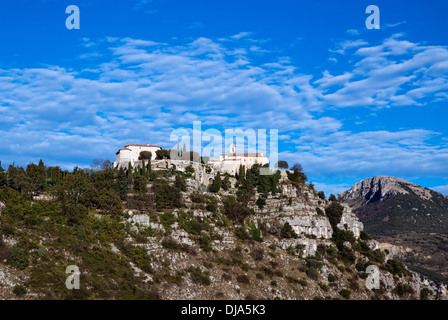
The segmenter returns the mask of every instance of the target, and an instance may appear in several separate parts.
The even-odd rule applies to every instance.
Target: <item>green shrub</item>
[[[312,279],[314,280],[318,280],[319,274],[318,270],[314,267],[310,267],[306,272],[307,276]]]
[[[297,233],[296,233],[288,222],[285,222],[280,232],[282,238],[298,238],[298,237]]]
[[[24,286],[18,285],[14,287],[13,292],[14,294],[18,296],[22,296],[26,294],[27,294],[27,290]]]
[[[248,225],[249,229],[249,233],[252,238],[253,239],[260,242],[262,241],[261,232],[261,230],[257,228],[254,221],[251,221]]]
[[[328,282],[333,282],[337,281],[337,277],[333,274],[329,274],[327,278],[328,280]]]
[[[259,197],[256,202],[256,205],[260,208],[258,209],[262,209],[266,204],[266,200],[265,198]]]
[[[400,296],[402,296],[406,294],[413,294],[414,292],[414,291],[408,284],[404,284],[400,283],[392,290],[392,293],[396,294]]]
[[[200,238],[199,243],[200,241],[200,246],[205,252],[209,252],[212,251],[211,240],[211,238],[207,235],[202,235]]]
[[[339,203],[335,201],[332,201],[325,209],[325,213],[328,217],[330,223],[334,230],[335,228],[336,230],[336,225],[340,222],[343,212],[343,206]]]
[[[240,275],[236,277],[237,281],[237,282],[245,284],[249,284],[250,282],[250,280],[248,276],[246,275]]]
[[[21,270],[23,270],[28,267],[29,263],[29,256],[28,252],[20,248],[16,247],[14,247],[11,252],[11,254],[8,260],[10,262],[12,266]]]
[[[350,299],[351,293],[352,292],[348,289],[345,289],[345,288],[341,290],[340,289],[339,294],[346,299]]]
[[[432,295],[432,291],[427,288],[423,288],[420,292],[420,300],[428,300],[430,295]]]
[[[192,281],[195,283],[207,286],[211,284],[210,275],[208,271],[204,271],[204,272],[198,267],[190,266],[187,270],[190,274]]]

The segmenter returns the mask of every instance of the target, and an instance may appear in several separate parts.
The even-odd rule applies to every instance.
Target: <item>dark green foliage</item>
[[[339,293],[341,296],[348,300],[349,298],[350,300],[351,292],[349,289],[343,288],[345,289],[340,290]]]
[[[284,169],[287,169],[289,166],[287,162],[282,160],[281,160],[277,162],[276,167]]]
[[[430,295],[432,295],[432,291],[427,288],[423,288],[422,290],[421,288],[420,295],[420,300],[428,300]]]
[[[221,184],[222,184],[220,172],[218,172],[212,184],[209,189],[211,192],[218,193],[221,188]]]
[[[0,188],[6,186],[7,184],[7,175],[5,171],[2,167],[1,164],[1,160],[0,163]]]
[[[126,174],[126,171],[122,168],[121,167],[118,171],[117,178],[115,183],[114,188],[123,201],[126,197],[127,193],[129,189],[129,180]]]
[[[337,281],[337,277],[333,274],[329,274],[328,277],[328,282],[332,283],[333,282]]]
[[[18,296],[22,296],[26,294],[27,294],[27,290],[24,286],[18,285],[14,287],[13,292],[14,294]]]
[[[243,204],[239,202],[233,197],[227,197],[223,199],[224,209],[224,214],[230,219],[234,221],[240,222],[245,218],[253,213],[252,210],[247,207]]]
[[[29,256],[28,252],[23,249],[16,247],[14,247],[11,251],[8,261],[12,266],[21,270],[23,270],[27,268],[29,264]]]
[[[372,237],[364,230],[363,229],[360,233],[360,239],[364,241],[367,241],[372,239]]]
[[[192,165],[190,165],[186,167],[185,170],[187,173],[194,173],[195,171],[195,170]]]
[[[337,199],[335,195],[334,194],[330,194],[329,199],[330,202],[337,201]]]
[[[143,176],[138,176],[134,178],[134,191],[137,192],[142,193],[146,192],[147,186],[147,179]]]
[[[180,190],[170,185],[166,180],[159,179],[154,182],[152,189],[155,195],[155,201],[157,209],[163,209],[180,208],[182,203],[182,196]]]
[[[157,159],[170,159],[170,150],[159,149],[161,150],[157,150],[156,153]]]
[[[314,267],[310,267],[306,272],[307,276],[314,280],[318,280],[319,274],[318,269]]]
[[[318,197],[323,200],[325,200],[325,195],[324,191],[319,191],[318,193]]]
[[[210,276],[208,271],[204,271],[204,272],[198,267],[196,267],[190,266],[187,271],[189,272],[192,280],[195,283],[207,286],[211,284]]]
[[[325,208],[325,212],[329,219],[329,221],[333,229],[337,229],[336,225],[340,222],[343,212],[343,207],[340,203],[333,201]]]
[[[307,177],[304,173],[296,169],[291,173],[288,171],[287,170],[288,179],[293,182],[302,184],[306,182],[308,178]]]
[[[333,234],[332,239],[333,241],[337,246],[339,250],[342,247],[343,243],[347,241],[351,243],[353,245],[356,241],[356,239],[351,231],[344,230],[338,229],[340,228],[336,228],[333,230]]]
[[[237,278],[236,277],[238,283],[249,284],[250,282],[250,278],[246,275],[238,275]]]
[[[380,267],[385,270],[386,270],[395,275],[401,276],[405,276],[410,274],[406,267],[401,261],[394,259],[389,259],[386,264],[384,264]]]
[[[261,230],[257,228],[254,221],[250,221],[248,225],[249,229],[249,233],[252,239],[253,239],[260,242],[262,241],[261,232]]]
[[[266,203],[266,199],[264,198],[259,197],[256,202],[256,205],[260,208],[258,209],[262,209],[265,205]]]
[[[202,249],[206,252],[208,252],[212,251],[211,242],[210,236],[209,236],[205,234],[200,237],[199,242],[201,249]]]
[[[396,294],[400,296],[402,296],[408,294],[413,294],[414,292],[414,291],[408,284],[404,284],[400,283],[392,290],[392,293]]]
[[[221,187],[224,191],[228,191],[231,187],[231,184],[229,176],[226,175],[222,181]]]
[[[280,232],[281,237],[284,238],[297,238],[298,236],[291,226],[288,222],[285,222]]]
[[[152,153],[149,151],[144,151],[140,152],[139,156],[139,160],[148,160],[152,158]]]
[[[181,191],[187,191],[187,186],[185,178],[181,175],[179,174],[177,174],[175,178],[174,187]]]

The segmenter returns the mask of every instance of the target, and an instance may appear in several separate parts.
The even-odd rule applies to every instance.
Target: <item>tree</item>
[[[102,164],[105,161],[102,159],[94,159],[93,161],[92,159],[92,164],[91,166],[92,170],[96,171],[101,170]]]
[[[300,172],[303,172],[303,168],[301,164],[299,163],[295,163],[290,169],[294,171],[296,171],[296,170]]]
[[[122,200],[124,200],[128,191],[129,187],[129,181],[125,171],[122,167],[118,170],[117,181],[116,179],[115,189]]]
[[[289,166],[287,162],[282,160],[281,160],[277,162],[276,167],[283,169],[287,169]]]
[[[29,179],[30,185],[31,190],[35,192],[39,192],[43,191],[45,182],[45,167],[40,167],[34,164],[30,163],[27,167],[26,170],[26,174]]]
[[[325,208],[325,212],[329,219],[329,221],[334,230],[336,226],[340,221],[343,214],[343,206],[337,202],[332,201],[334,202],[329,203],[331,204]]]
[[[134,180],[134,190],[137,192],[144,193],[146,190],[147,183],[147,179],[143,176],[139,175],[141,176],[137,176]]]
[[[230,189],[231,187],[231,183],[229,177],[226,175],[224,179],[222,181],[221,188],[226,191]]]
[[[325,195],[324,191],[319,191],[318,193],[318,197],[323,200],[325,200]]]
[[[185,178],[179,174],[177,174],[175,178],[174,187],[180,190],[181,191],[187,191],[187,186]]]
[[[144,151],[140,152],[139,156],[139,160],[150,160],[152,157],[152,153],[149,151]]]
[[[144,160],[142,160],[142,164],[141,171],[142,177],[143,175],[146,179],[147,177],[147,173],[146,168],[147,170],[146,165]]]
[[[210,188],[210,191],[216,193],[220,191],[222,182],[221,179],[220,172],[218,172],[213,182],[213,183]]]
[[[158,159],[170,159],[170,150],[167,150],[161,149],[156,151],[156,155]]]
[[[337,199],[335,195],[334,194],[330,194],[329,199],[329,201],[337,201]]]
[[[106,159],[106,160],[103,161],[101,165],[101,169],[102,171],[106,171],[108,169],[112,169],[113,167],[113,165],[111,161]]]
[[[0,187],[8,185],[7,184],[7,175],[5,171],[2,167],[1,164],[1,160],[0,163]]]
[[[152,189],[154,193],[155,197],[156,207],[158,209],[166,209],[177,208],[181,207],[182,203],[182,194],[178,188],[172,186],[165,180],[157,179],[159,180],[154,181]]]
[[[245,178],[245,167],[242,165],[240,165],[237,177],[239,183],[241,183]]]

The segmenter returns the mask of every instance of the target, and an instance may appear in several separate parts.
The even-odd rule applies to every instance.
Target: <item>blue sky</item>
[[[173,146],[168,137],[173,130],[182,128],[191,129],[194,121],[201,121],[203,129],[279,129],[279,159],[300,163],[317,189],[332,193],[343,191],[359,180],[377,175],[393,175],[448,194],[448,137],[447,132],[448,80],[447,1],[267,1],[229,0],[223,1],[125,0],[106,1],[72,0],[2,0],[0,4],[0,133],[2,144],[0,159],[4,167],[13,162],[22,165],[42,159],[49,165],[58,165],[68,168],[89,166],[94,158],[114,159],[116,151],[126,143],[155,143],[167,148]],[[67,30],[65,7],[77,4],[81,12],[81,30]],[[367,30],[365,8],[371,4],[380,7],[380,30]]]

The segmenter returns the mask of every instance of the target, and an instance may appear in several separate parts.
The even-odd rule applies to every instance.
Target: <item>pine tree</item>
[[[1,160],[0,163],[0,187],[8,185],[7,184],[7,175],[5,171],[2,167],[1,164]]]
[[[117,180],[115,188],[121,199],[125,199],[127,193],[129,188],[129,180],[124,169],[121,167],[118,171]]]
[[[146,179],[147,175],[145,162],[146,161],[142,160],[142,166],[141,171],[142,177],[143,175]]]
[[[131,162],[129,162],[128,165],[127,176],[130,182],[131,180],[132,182],[133,176],[133,168]]]
[[[221,182],[222,184],[220,173],[219,171],[216,176],[210,189],[211,193],[212,192],[218,193],[221,188]]]

